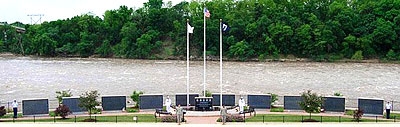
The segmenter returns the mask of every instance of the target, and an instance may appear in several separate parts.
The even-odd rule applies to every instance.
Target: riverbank
[[[249,59],[246,61],[241,61],[237,59],[229,59],[225,57],[223,59],[224,62],[316,62],[337,63],[385,63],[396,64],[400,64],[400,61],[392,61],[376,59],[355,60],[349,59],[343,59],[331,61],[326,61],[328,60],[322,61],[316,61],[312,59],[308,58],[297,58],[293,56],[286,56],[288,57],[283,57],[279,59],[265,59],[261,60],[254,58],[256,59]],[[122,60],[127,58],[112,57],[104,58],[105,57],[95,56],[97,55],[84,58],[76,56],[58,57],[47,57],[32,55],[26,55],[26,56],[18,54],[15,54],[7,52],[2,52],[4,53],[0,53],[0,57],[10,58],[17,57],[28,57],[32,58],[53,59],[122,59]],[[170,58],[160,59],[128,59],[131,60],[181,60],[179,61],[185,60],[186,62],[186,58],[182,57],[168,57]],[[208,56],[206,61],[219,61],[219,56]],[[196,57],[192,57],[191,56],[190,61],[203,61],[203,58]]]

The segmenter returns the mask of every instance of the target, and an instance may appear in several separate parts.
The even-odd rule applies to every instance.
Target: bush
[[[161,119],[162,122],[176,122],[176,115],[171,115],[173,116],[162,116]]]
[[[50,111],[49,114],[50,117],[54,117],[57,116],[55,112],[54,111]]]
[[[64,119],[67,118],[65,117],[72,113],[72,112],[69,108],[68,106],[61,104],[60,103],[59,108],[58,106],[54,112],[57,116],[61,116],[63,120]]]
[[[133,91],[132,95],[130,96],[131,98],[135,103],[135,107],[138,107],[139,105],[139,100],[140,102],[139,97],[140,95],[144,93],[141,91]]]
[[[208,90],[206,90],[205,93],[205,97],[212,97],[212,93]],[[203,94],[204,96],[204,91],[202,92]]]
[[[166,116],[162,116],[161,119],[162,122],[176,122],[177,118],[177,116],[175,115],[170,115]],[[185,122],[187,120],[183,119],[182,122]]]
[[[131,113],[138,112],[138,109],[132,108],[127,108],[127,112]]]
[[[358,50],[360,51],[356,51],[355,54],[350,58],[353,60],[363,60],[364,58],[363,59],[363,55],[362,51]]]
[[[228,115],[226,118],[226,122],[244,122],[244,120],[243,116],[239,115]],[[216,121],[218,122],[222,122],[222,119],[220,118]]]
[[[335,91],[334,96],[339,96],[339,97],[343,96],[340,92],[336,92]]]
[[[356,121],[360,121],[364,113],[365,112],[361,109],[356,109],[358,110],[354,110],[353,115],[353,119]]]
[[[392,60],[392,61],[397,59],[396,53],[391,49],[391,51],[390,49],[386,55],[386,57],[388,60]]]
[[[282,107],[278,107],[276,108],[272,108],[271,107],[270,112],[284,112],[284,108]]]
[[[0,117],[4,116],[6,113],[6,111],[5,106],[1,106],[0,109]]]

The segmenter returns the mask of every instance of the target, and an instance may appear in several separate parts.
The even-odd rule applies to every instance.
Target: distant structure
[[[45,14],[28,14],[30,15],[26,15],[30,17],[31,21],[31,25],[41,23],[41,20],[44,15]],[[34,17],[38,17],[39,18],[34,18]]]

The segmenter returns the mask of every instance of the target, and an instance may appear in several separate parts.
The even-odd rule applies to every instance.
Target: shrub
[[[59,104],[59,108],[58,106],[54,112],[55,114],[61,116],[64,120],[66,117],[67,116],[72,113],[68,106],[61,104],[60,106]]]
[[[49,114],[50,117],[54,117],[57,116],[55,112],[54,111],[50,111]]]
[[[365,112],[361,109],[356,109],[358,110],[354,110],[353,115],[353,119],[356,121],[360,121],[364,113]]]
[[[162,116],[161,119],[162,122],[176,122],[176,115],[171,115],[173,116]]]
[[[244,122],[244,120],[243,116],[239,115],[227,115],[226,120],[226,122]],[[220,118],[216,121],[218,122],[222,122],[222,119]]]
[[[205,93],[205,97],[212,97],[212,93],[208,90],[206,90]],[[203,93],[204,95],[204,92]]]
[[[138,112],[138,109],[132,108],[127,108],[127,112],[131,113]]]
[[[364,58],[363,59],[363,55],[362,51],[358,50],[360,51],[356,51],[355,54],[350,58],[353,60],[363,60]]]
[[[386,55],[387,59],[390,60],[396,60],[397,58],[396,54],[391,48],[391,51],[390,49]]]
[[[1,106],[0,109],[0,117],[4,116],[6,113],[6,111],[5,106]]]
[[[340,92],[336,92],[335,91],[334,96],[339,96],[339,97],[343,96]]]
[[[144,93],[141,91],[133,91],[132,95],[130,96],[131,98],[135,103],[135,107],[138,107],[139,105],[139,100],[140,102],[139,97],[140,95]]]
[[[170,115],[166,116],[162,116],[161,119],[162,122],[176,122],[177,118],[177,116],[175,115]],[[186,120],[182,118],[182,122],[185,122]]]

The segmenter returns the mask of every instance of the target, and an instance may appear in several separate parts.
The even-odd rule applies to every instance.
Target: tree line
[[[277,59],[281,57],[292,56],[304,58],[311,58],[318,61],[345,59],[371,59],[400,60],[400,0],[268,0],[216,0],[210,1],[200,0],[184,1],[173,6],[170,1],[165,3],[161,0],[148,0],[143,7],[135,9],[122,6],[118,9],[106,11],[102,17],[94,16],[89,13],[66,19],[42,23],[37,25],[25,25],[26,33],[20,35],[7,26],[0,26],[1,35],[0,51],[45,56],[72,56],[87,57],[95,55],[101,57],[113,57],[143,59],[155,59],[184,58],[186,53],[186,19],[188,19],[191,26],[195,27],[194,33],[190,35],[190,55],[196,57],[202,57],[203,51],[203,10],[206,6],[212,16],[206,20],[207,25],[206,29],[207,55],[214,56],[219,56],[219,20],[223,19],[231,27],[230,31],[223,34],[223,56],[232,59],[239,60],[260,59]],[[18,35],[22,38],[22,42],[18,42]],[[5,40],[4,36],[5,32],[8,36]]]

